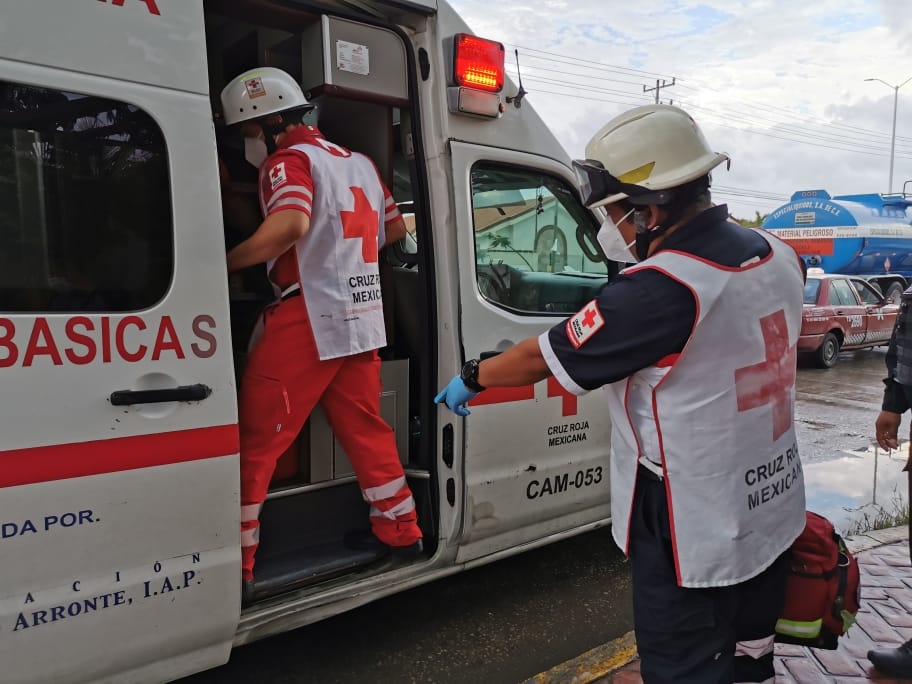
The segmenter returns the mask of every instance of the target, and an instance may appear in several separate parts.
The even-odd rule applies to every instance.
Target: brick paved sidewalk
[[[879,531],[848,540],[850,547],[856,555],[861,570],[862,602],[856,623],[841,641],[836,651],[817,650],[788,645],[776,645],[776,682],[784,684],[812,684],[823,683],[848,684],[905,682],[912,683],[909,679],[897,680],[879,674],[867,659],[868,649],[896,647],[912,637],[912,581],[907,534],[904,529]],[[623,667],[594,681],[599,684],[643,684],[639,672],[639,661],[635,659]]]

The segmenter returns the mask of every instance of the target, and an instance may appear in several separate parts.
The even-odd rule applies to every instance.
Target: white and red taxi
[[[802,326],[798,344],[798,353],[812,355],[819,366],[829,368],[835,366],[840,351],[869,348],[888,344],[899,309],[899,303],[885,298],[877,289],[863,279],[844,275],[816,273],[812,268],[807,276],[804,292],[804,302]]]

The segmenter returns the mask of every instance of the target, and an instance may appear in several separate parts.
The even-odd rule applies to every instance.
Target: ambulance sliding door
[[[227,661],[240,610],[238,443],[235,387],[227,306],[227,287],[211,105],[204,89],[142,85],[141,77],[164,79],[166,56],[187,64],[206,64],[198,29],[195,58],[157,45],[160,38],[202,26],[202,8],[195,3],[161,2],[155,15],[142,4],[58,3],[53,9],[40,2],[9,5],[8,27],[0,44],[0,406],[0,678],[5,684],[87,682],[162,682]],[[87,74],[97,52],[124,78]],[[53,38],[57,52],[37,40],[61,25],[83,39]],[[188,67],[173,74],[201,73]]]
[[[589,303],[608,279],[605,265],[586,256],[593,251],[581,244],[582,226],[593,227],[593,216],[581,206],[572,189],[571,171],[555,161],[528,154],[451,142],[456,207],[462,345],[466,359],[503,351],[525,338],[538,335]],[[466,502],[459,561],[468,561],[508,547],[531,542],[609,517],[608,473],[609,425],[604,398],[597,393],[577,398],[563,391],[554,379],[514,389],[488,389],[470,403],[471,415],[464,419]]]

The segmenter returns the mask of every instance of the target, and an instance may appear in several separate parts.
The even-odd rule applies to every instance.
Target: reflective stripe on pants
[[[408,546],[421,538],[413,499],[397,452],[394,433],[379,414],[380,361],[376,351],[320,361],[302,297],[295,297],[270,307],[264,313],[264,327],[262,337],[250,353],[242,381],[239,400],[240,426],[243,578],[252,579],[255,553],[258,544],[259,510],[265,499],[277,460],[296,438],[313,409],[319,401],[338,440],[349,457],[364,496],[381,515],[369,517],[373,532],[381,541],[392,546]]]

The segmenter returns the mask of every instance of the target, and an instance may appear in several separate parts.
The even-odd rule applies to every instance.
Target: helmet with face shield
[[[707,176],[712,169],[730,159],[727,154],[712,151],[695,121],[682,108],[666,105],[649,105],[633,109],[611,120],[593,136],[586,148],[586,159],[573,161],[584,203],[591,209],[624,200],[633,205],[666,205],[676,199],[676,189]]]

